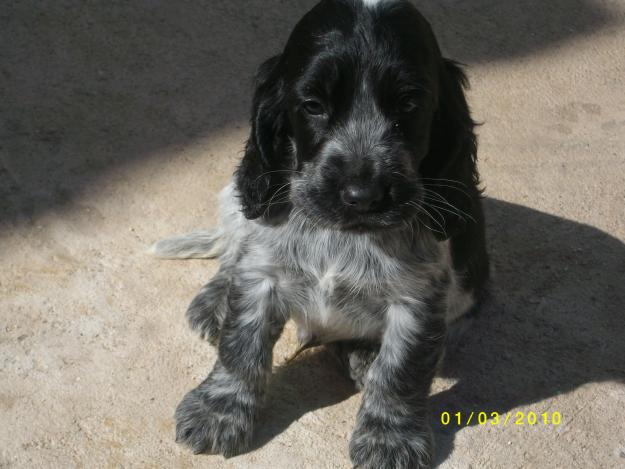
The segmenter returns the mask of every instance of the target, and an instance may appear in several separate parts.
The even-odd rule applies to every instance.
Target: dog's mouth
[[[335,224],[337,229],[348,232],[364,233],[367,232],[393,230],[406,225],[406,220],[383,219],[367,217],[355,217],[357,218],[352,218],[341,221]]]
[[[390,190],[374,205],[368,210],[364,211],[360,207],[347,204],[338,197],[338,192],[335,188],[338,184],[325,184],[321,186],[307,185],[301,180],[292,185],[291,200],[295,212],[308,218],[314,225],[327,229],[358,233],[388,231],[411,225],[417,217],[422,203],[422,195],[418,185],[404,186],[400,188],[394,187]]]
[[[309,206],[302,210],[316,226],[328,229],[352,233],[365,233],[389,231],[395,230],[409,226],[414,220],[417,214],[410,208],[406,211],[399,208],[394,208],[383,212],[368,214],[360,214],[349,212],[338,213],[334,212],[330,213],[324,212]]]
[[[362,213],[347,208],[343,208],[334,212],[338,229],[345,231],[365,232],[378,231],[387,231],[409,226],[418,216],[423,209],[420,194],[414,192],[404,197],[388,197],[378,210]]]

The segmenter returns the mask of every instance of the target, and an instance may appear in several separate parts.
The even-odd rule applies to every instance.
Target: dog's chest
[[[299,335],[302,342],[314,341],[325,342],[337,340],[362,338],[379,339],[384,328],[385,314],[389,299],[389,285],[393,283],[391,272],[398,270],[393,261],[374,247],[355,243],[334,243],[325,239],[321,244],[309,243],[304,247],[299,246],[296,252],[291,252],[290,263],[286,271],[286,279],[284,291],[291,309],[291,314],[298,326]]]
[[[345,280],[344,272],[331,265],[327,270],[301,275],[291,279],[292,316],[297,324],[299,337],[302,342],[315,341],[326,342],[343,339],[367,338],[375,339],[380,337],[383,329],[386,303],[377,284],[364,281],[358,284]]]

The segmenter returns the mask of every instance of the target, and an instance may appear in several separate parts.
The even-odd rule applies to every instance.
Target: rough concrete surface
[[[315,0],[81,1],[2,1],[0,15],[0,467],[86,467],[349,468],[347,444],[360,398],[322,350],[310,351],[289,366],[281,365],[295,345],[291,328],[276,348],[276,368],[267,407],[260,419],[252,451],[231,459],[194,455],[174,443],[173,410],[183,394],[197,384],[212,366],[216,352],[187,329],[183,313],[195,293],[217,268],[214,261],[164,262],[146,256],[145,248],[158,238],[214,224],[216,194],[229,178],[246,139],[251,74],[263,59],[279,51],[291,27]],[[493,267],[493,292],[469,336],[449,358],[433,389],[432,408],[440,468],[596,468],[625,466],[625,0],[441,0],[417,3],[433,25],[446,55],[466,63],[473,86],[469,96],[480,130],[480,158],[487,199],[488,235]],[[497,425],[442,426],[439,416],[444,411],[561,412],[561,426]]]

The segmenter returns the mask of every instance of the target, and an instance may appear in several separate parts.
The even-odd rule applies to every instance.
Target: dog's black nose
[[[341,192],[341,200],[348,206],[359,212],[363,213],[371,211],[377,208],[380,204],[384,196],[383,190],[377,184],[373,184],[369,185],[350,185],[344,188]]]

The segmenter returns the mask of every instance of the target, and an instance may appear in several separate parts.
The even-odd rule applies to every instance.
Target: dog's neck
[[[433,234],[413,220],[393,228],[369,230],[348,230],[340,229],[319,221],[299,210],[293,210],[285,222],[277,226],[265,226],[274,241],[276,247],[290,253],[297,252],[306,257],[324,258],[331,262],[333,258],[349,256],[360,259],[367,257],[383,256],[391,258],[400,258],[407,255],[417,255],[425,261],[433,260],[439,253],[439,244]]]

